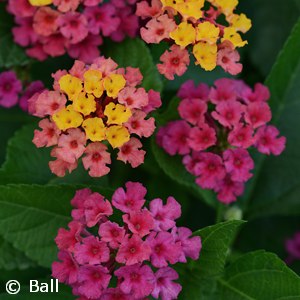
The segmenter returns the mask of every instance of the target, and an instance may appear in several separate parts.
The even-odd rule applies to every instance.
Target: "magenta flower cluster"
[[[139,23],[138,17],[134,14],[136,0],[111,0],[110,3],[102,3],[104,0],[53,0],[52,6],[32,6],[28,0],[9,0],[7,10],[15,16],[15,22],[17,25],[12,29],[15,43],[27,48],[26,52],[28,56],[41,60],[45,60],[49,56],[55,57],[68,53],[72,58],[81,60],[87,63],[91,63],[96,58],[100,55],[98,47],[103,43],[103,38],[108,37],[115,41],[119,42],[123,40],[126,36],[135,37],[138,31]]]
[[[23,89],[21,81],[17,77],[16,73],[12,71],[5,71],[0,74],[0,107],[10,108],[14,106],[19,105],[23,111],[28,111],[28,101],[34,94],[41,92],[44,88],[44,84],[40,81],[34,81],[29,84]]]
[[[156,299],[169,300],[176,299],[181,290],[180,284],[176,282],[178,275],[176,271],[169,266],[179,262],[183,263],[187,262],[187,258],[198,259],[201,247],[201,240],[199,236],[191,237],[192,233],[187,227],[176,227],[176,220],[181,216],[181,206],[173,197],[169,197],[165,205],[160,198],[149,201],[149,209],[144,207],[147,190],[142,184],[135,182],[126,182],[126,189],[118,188],[112,196],[112,204],[98,193],[94,193],[89,189],[78,190],[71,202],[73,206],[72,215],[73,219],[69,224],[69,229],[60,229],[55,240],[59,249],[58,257],[60,261],[52,263],[52,276],[69,285],[73,288],[73,293],[84,299],[110,300],[115,299],[143,299],[150,295]],[[122,216],[118,221],[121,210]]]
[[[179,89],[178,96],[181,100],[178,109],[179,114],[182,119],[170,122],[159,130],[157,137],[158,144],[170,155],[183,155],[183,163],[188,171],[196,177],[196,182],[202,189],[211,189],[217,192],[219,201],[228,204],[234,201],[243,193],[245,183],[254,175],[250,172],[254,167],[254,162],[247,150],[253,146],[260,152],[267,155],[280,155],[285,147],[286,137],[278,137],[279,131],[275,126],[266,124],[271,121],[272,115],[270,108],[267,102],[270,97],[269,89],[260,83],[256,84],[253,90],[242,81],[224,78],[217,80],[212,88],[200,83],[196,88],[191,80],[187,82]]]

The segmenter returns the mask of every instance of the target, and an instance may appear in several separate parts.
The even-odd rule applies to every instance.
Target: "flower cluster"
[[[186,263],[188,256],[194,260],[198,259],[201,247],[201,240],[199,236],[191,237],[192,233],[187,227],[176,227],[176,221],[181,215],[181,206],[173,197],[169,197],[166,204],[159,198],[149,201],[149,209],[143,207],[146,201],[145,196],[147,191],[142,184],[134,182],[126,182],[126,190],[119,188],[112,195],[112,205],[100,193],[93,193],[88,189],[78,190],[71,202],[73,206],[72,215],[73,219],[69,224],[69,230],[60,229],[55,240],[59,250],[58,257],[60,261],[52,264],[52,276],[56,278],[61,282],[72,286],[74,294],[86,299],[99,299],[103,300],[124,299],[144,299],[151,294],[156,299],[169,300],[176,299],[181,290],[181,285],[173,281],[178,279],[178,273],[169,266],[179,262]],[[122,212],[122,218],[116,221],[116,216],[121,213],[114,212],[114,208]]]
[[[289,264],[293,263],[296,260],[300,260],[300,231],[298,232],[296,232],[294,236],[291,238],[286,240],[285,244],[285,248],[288,254],[288,256],[286,260],[286,263]]]
[[[160,106],[161,102],[159,93],[151,90],[147,93],[144,88],[140,87],[143,77],[138,69],[129,67],[125,69],[119,68],[113,60],[100,57],[95,60],[92,65],[87,65],[80,61],[75,61],[74,66],[68,71],[60,70],[53,74],[54,82],[53,91],[46,90],[38,95],[36,95],[29,100],[29,112],[33,115],[44,119],[38,124],[43,131],[35,130],[33,142],[38,147],[44,147],[57,146],[52,149],[51,156],[57,159],[49,163],[51,171],[58,176],[64,176],[67,170],[71,172],[77,167],[78,161],[83,155],[82,161],[84,168],[89,171],[91,177],[100,177],[107,174],[110,170],[107,165],[111,163],[111,159],[107,144],[119,149],[117,159],[130,164],[134,168],[140,165],[144,160],[145,151],[141,150],[142,144],[138,138],[151,136],[155,128],[155,121],[153,117],[146,119],[149,112]]]
[[[0,107],[10,108],[18,104],[22,110],[27,111],[28,109],[28,101],[34,94],[41,92],[44,88],[44,84],[40,81],[34,81],[27,85],[23,91],[22,82],[18,79],[16,74],[12,71],[5,71],[0,74]]]
[[[137,4],[137,15],[145,19],[151,18],[141,30],[141,37],[148,43],[159,43],[163,40],[168,40],[171,44],[170,51],[167,50],[161,57],[161,64],[158,64],[158,71],[171,81],[176,73],[179,77],[186,71],[190,61],[188,49],[190,45],[197,64],[207,71],[213,70],[217,65],[222,67],[226,71],[233,75],[240,73],[242,69],[242,65],[237,62],[241,59],[236,49],[245,45],[248,41],[243,41],[240,33],[246,33],[251,27],[251,21],[243,14],[238,14],[234,13],[239,0],[152,0],[150,6],[148,1],[142,1]],[[225,19],[222,23],[219,21]]]
[[[181,99],[178,109],[179,114],[182,119],[170,122],[159,130],[157,137],[158,144],[170,155],[179,154],[183,156],[183,163],[188,171],[197,177],[196,182],[202,189],[212,189],[218,193],[218,199],[227,204],[232,202],[244,192],[244,185],[252,176],[251,171],[254,167],[254,163],[247,149],[253,146],[260,152],[264,154],[280,155],[285,147],[286,137],[278,137],[279,133],[278,129],[271,125],[267,125],[272,116],[270,108],[267,102],[270,96],[268,88],[258,82],[253,90],[242,81],[224,78],[216,81],[211,89],[205,83],[195,87],[193,82],[189,81],[182,85],[178,93]]]
[[[115,41],[120,42],[127,36],[134,37],[138,34],[139,22],[138,17],[134,14],[136,0],[111,0],[110,3],[102,3],[104,0],[8,0],[8,11],[15,16],[15,21],[17,26],[12,29],[15,42],[20,45],[27,48],[26,52],[28,56],[41,60],[45,60],[49,56],[56,57],[67,53],[73,58],[79,59],[87,63],[91,63],[91,61],[100,55],[98,47],[103,43],[103,37],[108,37]]]

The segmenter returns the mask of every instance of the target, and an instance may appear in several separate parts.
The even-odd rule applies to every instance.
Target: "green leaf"
[[[206,190],[201,189],[195,182],[195,177],[187,172],[182,162],[182,158],[178,155],[174,156],[171,156],[165,152],[162,148],[157,145],[155,135],[151,139],[151,145],[152,151],[157,162],[161,169],[172,179],[180,184],[189,188],[193,191],[195,195],[199,197],[205,201],[205,203],[213,207],[216,207],[217,203],[216,199],[212,191]],[[166,124],[167,122],[178,119],[178,114],[177,109],[179,102],[179,98],[173,98],[165,112],[161,114],[156,114],[156,122],[158,125],[158,127]]]
[[[230,264],[226,266],[226,260],[230,252],[230,247],[239,229],[244,222],[242,221],[229,221],[208,227],[196,232],[195,235],[200,235],[202,239],[202,248],[199,260],[195,262],[191,261],[186,265],[180,265],[177,270],[180,274],[180,282],[184,287],[178,299],[201,300],[255,300],[296,299],[300,299],[300,278],[292,271],[274,254],[263,251],[252,252],[241,256]]]
[[[51,179],[55,177],[51,172],[48,165],[50,158],[50,148],[37,148],[32,142],[34,129],[38,128],[37,124],[35,123],[23,127],[20,131],[19,130],[8,143],[6,160],[1,169],[0,170],[0,184],[13,183],[40,183],[38,184],[46,183]]]
[[[35,266],[35,263],[31,260],[26,257],[23,252],[20,251],[15,249],[12,245],[1,237],[0,238],[0,269],[3,270],[13,270],[17,269],[22,270]]]
[[[139,68],[144,77],[142,86],[147,90],[152,89],[158,91],[162,90],[163,86],[160,75],[157,70],[156,66],[154,63],[149,49],[143,41],[139,39],[129,39],[129,38],[121,43],[116,44],[108,41],[107,40],[106,47],[104,50],[105,55],[112,58],[114,60],[122,67],[134,67]]]
[[[0,36],[0,67],[7,68],[9,68],[17,66],[22,66],[27,64],[32,60],[28,57],[27,57],[23,49],[19,46],[15,44],[11,35],[12,34],[8,34]]]
[[[274,214],[300,214],[300,202],[298,201],[300,193],[300,137],[299,133],[300,127],[300,104],[299,100],[300,92],[300,57],[298,51],[300,48],[300,19],[291,34],[287,42],[279,56],[266,82],[270,89],[271,93],[271,98],[270,103],[273,113],[273,122],[280,130],[282,135],[287,136],[287,145],[286,149],[280,157],[269,156],[271,157],[261,156],[256,167],[256,175],[249,193],[248,201],[251,201],[248,213],[251,217]]]
[[[244,255],[231,264],[225,271],[224,277],[219,280],[221,299],[239,300],[246,299],[250,300],[294,299],[300,299],[300,278],[292,271],[274,254],[263,251],[256,251]]]
[[[186,265],[179,266],[180,279],[183,286],[183,290],[180,296],[180,299],[190,299],[188,300],[197,299],[205,299],[215,291],[217,285],[216,278],[222,275],[229,249],[236,236],[237,233],[244,221],[229,221],[207,227],[194,233],[194,235],[200,235],[202,242],[202,247],[199,260],[195,261],[191,261]]]
[[[223,271],[226,260],[228,254],[228,250],[233,242],[240,228],[245,222],[241,220],[234,220],[220,223],[205,228],[195,232],[194,235],[200,236],[202,240],[202,248],[200,257],[198,261],[192,261],[190,265],[192,271],[197,269],[200,276],[205,277],[217,276]]]
[[[0,214],[0,234],[17,249],[25,253],[25,255],[42,266],[49,267],[56,258],[57,249],[54,240],[60,227],[66,227],[69,221],[71,220],[70,215],[71,210],[70,201],[79,187],[66,185],[54,186],[24,185],[7,185],[5,186],[0,186],[0,203],[1,207]],[[105,196],[111,195],[108,189],[99,188],[95,190],[100,192]]]
[[[5,108],[0,108],[0,130],[1,134],[0,153],[0,166],[4,161],[6,153],[6,149],[8,141],[13,135],[15,131],[19,129],[27,122],[31,120],[31,119],[26,113],[22,111],[18,108],[7,109]]]
[[[297,19],[300,13],[300,7],[299,0],[294,0],[286,2],[279,0],[254,0],[250,1],[241,1],[241,5],[248,6],[252,10],[248,12],[242,7],[241,12],[247,12],[248,17],[252,18],[253,26],[249,33],[249,45],[247,49],[252,61],[264,76],[268,75],[275,61],[277,56]],[[270,15],[270,8],[272,12]]]
[[[0,170],[0,184],[18,183],[31,184],[31,183],[44,184],[61,184],[65,183],[70,184],[79,184],[100,185],[104,186],[108,184],[108,176],[100,178],[93,178],[89,176],[87,171],[83,167],[80,162],[78,168],[71,173],[62,178],[56,177],[56,175],[52,174],[49,168],[49,161],[53,159],[50,155],[51,148],[37,148],[32,142],[34,130],[39,128],[35,121],[34,123],[25,126],[17,132],[11,140],[9,140],[5,162]]]

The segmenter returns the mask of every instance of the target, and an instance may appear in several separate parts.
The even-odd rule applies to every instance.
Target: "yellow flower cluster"
[[[112,102],[105,106],[104,113],[104,119],[98,117],[95,113],[97,109],[97,100],[106,92],[107,96],[113,99],[117,98],[118,94],[126,85],[126,81],[123,75],[119,74],[111,74],[103,78],[101,71],[91,69],[85,72],[82,80],[69,74],[62,76],[59,81],[60,90],[66,94],[72,103],[52,116],[53,120],[59,129],[64,131],[70,128],[77,128],[81,126],[85,131],[87,138],[94,142],[107,140],[111,144],[113,148],[121,147],[125,143],[129,141],[130,135],[127,128],[122,125],[129,120],[132,114],[131,110],[123,105]]]
[[[233,12],[238,4],[238,0],[208,0],[217,10],[225,16],[226,20],[229,25],[224,27],[223,33],[220,28],[208,19],[207,21],[203,16],[204,12],[203,12],[205,1],[203,0],[160,0],[165,8],[172,9],[175,14],[180,14],[182,18],[180,23],[175,30],[170,33],[170,37],[174,40],[176,44],[183,48],[192,45],[193,47],[193,53],[199,65],[204,69],[208,71],[212,70],[216,67],[217,61],[218,43],[221,42],[227,41],[231,42],[234,48],[243,47],[247,42],[242,39],[240,33],[246,33],[251,27],[251,20],[247,18],[245,14],[238,15]]]

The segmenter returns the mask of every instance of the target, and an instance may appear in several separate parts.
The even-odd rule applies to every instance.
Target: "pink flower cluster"
[[[300,231],[298,232],[296,232],[294,236],[291,238],[286,240],[285,244],[285,248],[288,253],[288,258],[287,256],[286,262],[287,264],[291,264],[296,260],[300,260]]]
[[[169,266],[180,262],[185,263],[188,257],[198,259],[201,247],[201,240],[199,236],[191,237],[192,233],[187,227],[176,227],[176,221],[181,215],[181,206],[173,197],[169,197],[165,205],[160,198],[149,201],[149,209],[143,207],[146,201],[145,196],[147,191],[142,184],[134,182],[126,182],[126,189],[118,188],[112,196],[112,204],[99,193],[94,193],[88,189],[78,190],[71,202],[74,208],[72,212],[73,219],[69,224],[69,229],[60,229],[55,240],[59,250],[58,257],[60,262],[54,262],[52,266],[52,276],[72,287],[74,295],[78,295],[82,299],[112,300],[117,299],[144,299],[151,294],[156,299],[169,300],[176,299],[181,290],[181,286],[176,282],[178,275],[176,271]],[[114,212],[114,208],[118,210],[123,214]]]
[[[5,71],[0,74],[0,107],[10,108],[18,104],[22,110],[27,111],[28,109],[28,101],[34,94],[41,92],[44,88],[44,84],[40,81],[34,81],[27,85],[23,91],[22,82],[18,79],[16,74],[12,71]]]
[[[53,91],[46,90],[39,94],[34,95],[29,101],[29,113],[42,119],[39,124],[40,130],[35,130],[33,142],[37,147],[54,147],[51,152],[51,156],[57,159],[48,163],[52,172],[58,176],[62,177],[76,169],[81,159],[84,167],[92,177],[100,177],[108,174],[110,170],[108,166],[111,162],[111,156],[107,149],[109,145],[119,150],[117,159],[130,164],[134,169],[144,162],[145,151],[141,149],[142,144],[139,138],[151,136],[155,129],[155,121],[153,117],[148,117],[150,112],[161,106],[160,94],[152,89],[146,92],[144,88],[140,87],[143,77],[138,68],[121,68],[111,59],[102,57],[95,59],[92,65],[87,65],[80,61],[76,61],[70,71],[58,70],[53,76],[54,80]]]
[[[196,177],[196,182],[202,189],[211,189],[218,193],[218,199],[222,202],[228,204],[234,201],[243,193],[245,184],[252,176],[251,171],[254,167],[254,162],[247,149],[253,146],[260,152],[267,155],[280,155],[285,147],[286,137],[278,137],[279,131],[275,126],[266,124],[271,120],[272,114],[267,101],[270,96],[268,88],[258,82],[253,90],[242,81],[224,78],[216,81],[211,89],[205,84],[199,84],[196,88],[191,80],[183,84],[178,93],[178,97],[181,98],[178,111],[182,119],[170,122],[159,130],[157,137],[158,144],[170,155],[178,154],[183,156],[183,163],[188,171]]]
[[[103,44],[103,37],[108,37],[115,41],[119,42],[123,40],[126,36],[135,37],[138,31],[139,25],[138,17],[134,13],[136,0],[111,0],[110,3],[102,3],[104,0],[53,0],[52,6],[32,6],[28,0],[9,0],[7,10],[15,16],[15,22],[17,25],[12,29],[15,42],[19,45],[26,47],[26,52],[28,56],[41,60],[45,60],[49,56],[55,57],[68,53],[72,58],[79,59],[87,63],[91,63],[91,61],[100,55],[98,47]]]

